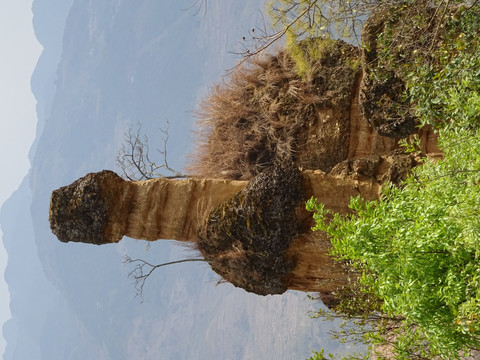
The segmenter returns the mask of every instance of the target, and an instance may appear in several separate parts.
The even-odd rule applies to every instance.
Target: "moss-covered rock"
[[[403,98],[405,87],[405,82],[382,52],[384,44],[379,44],[378,36],[390,25],[392,19],[390,11],[383,9],[373,14],[366,22],[362,32],[363,49],[362,60],[363,75],[360,96],[360,107],[364,117],[369,123],[380,135],[395,138],[403,138],[416,132],[416,118],[409,110],[409,101]]]
[[[380,135],[395,138],[404,138],[417,132],[417,117],[414,110],[414,105],[405,93],[407,76],[415,67],[428,63],[431,59],[432,50],[436,48],[445,29],[442,25],[445,20],[443,11],[436,11],[436,8],[421,2],[409,4],[402,2],[392,4],[380,5],[365,23],[362,32],[362,65],[363,71],[362,86],[360,96],[360,104],[364,117],[369,123]],[[412,19],[405,23],[405,18]]]
[[[107,234],[107,226],[112,214],[115,210],[111,198],[117,195],[117,188],[121,186],[125,181],[112,171],[106,170],[96,173],[90,173],[70,184],[52,192],[49,214],[50,225],[52,231],[58,238],[61,242],[80,242],[100,245],[106,243],[118,241]]]
[[[199,232],[198,248],[214,270],[223,278],[236,286],[260,295],[279,294],[287,290],[286,277],[294,266],[284,255],[292,241],[306,230],[307,226],[300,221],[297,215],[298,210],[304,206],[305,196],[300,173],[295,166],[282,167],[278,166],[266,170],[250,181],[246,188],[229,200],[221,204],[212,210],[206,222]]]

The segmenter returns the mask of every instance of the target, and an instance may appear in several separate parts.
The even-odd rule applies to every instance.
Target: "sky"
[[[35,109],[36,102],[30,88],[30,78],[42,49],[35,37],[32,24],[32,0],[0,0],[0,166],[1,170],[0,185],[0,207],[19,186],[23,178],[27,173],[30,166],[28,159],[28,151],[34,139],[37,120]],[[2,241],[0,245],[0,271],[2,275],[0,279],[0,325],[10,318],[9,303],[9,294],[3,275],[7,257]],[[4,353],[5,343],[2,335],[0,339],[0,354]]]

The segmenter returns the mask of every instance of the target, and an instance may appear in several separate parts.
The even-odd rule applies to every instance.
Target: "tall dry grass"
[[[247,66],[236,69],[228,80],[216,86],[209,97],[203,101],[197,114],[198,119],[197,128],[197,147],[190,166],[190,172],[204,176],[238,179],[249,179],[259,173],[265,168],[276,163],[294,161],[297,135],[305,123],[305,117],[314,116],[312,104],[316,101],[311,92],[311,86],[297,75],[293,61],[283,51],[275,56],[259,58]]]
[[[198,119],[196,129],[197,137],[195,150],[189,160],[188,172],[198,176],[248,180],[272,165],[295,161],[305,139],[307,129],[317,122],[318,108],[332,102],[332,97],[338,96],[338,91],[344,91],[339,97],[347,97],[349,102],[350,89],[343,84],[330,81],[331,74],[342,73],[337,79],[354,78],[355,69],[350,70],[341,59],[346,43],[340,42],[333,44],[329,42],[329,51],[322,58],[313,60],[309,76],[299,76],[295,63],[285,50],[280,51],[276,54],[253,58],[249,64],[236,68],[230,77],[215,86],[209,96],[201,102],[196,115]],[[346,48],[351,54],[353,46]]]

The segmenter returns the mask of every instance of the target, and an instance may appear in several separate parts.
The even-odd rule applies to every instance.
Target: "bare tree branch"
[[[291,29],[299,21],[316,6],[318,0],[313,0],[304,10],[278,31],[271,34],[268,34],[267,28],[265,20],[263,20],[263,29],[257,28],[260,32],[260,36],[255,34],[255,29],[252,29],[249,33],[251,37],[249,40],[254,42],[254,46],[253,51],[246,46],[244,46],[244,50],[240,52],[231,52],[234,54],[242,56],[241,60],[236,64],[234,68],[230,69],[230,71],[240,66],[251,58],[263,52],[285,36]],[[285,16],[286,15],[294,10],[299,4],[298,2],[293,2],[290,8],[286,10]],[[277,23],[274,23],[273,25],[274,29]],[[244,36],[243,41],[247,40]]]
[[[184,259],[158,264],[152,264],[142,259],[134,259],[127,255],[123,256],[123,264],[132,264],[134,265],[133,269],[129,272],[128,277],[132,279],[136,290],[136,296],[140,297],[143,303],[143,289],[146,281],[155,270],[161,267],[182,263],[189,262],[207,262],[207,260],[203,258]]]
[[[303,1],[297,0],[277,0],[269,3],[268,17],[271,23],[263,19],[263,28],[256,28],[249,31],[247,36],[243,36],[242,50],[231,53],[242,56],[239,61],[228,73],[245,63],[251,58],[264,52],[277,42],[287,37],[287,48],[289,48],[289,35],[294,39],[293,43],[297,43],[306,37],[338,37],[361,45],[360,31],[367,18],[379,8],[399,3],[391,0],[384,1],[378,0],[338,0],[334,1],[318,0]],[[468,9],[476,5],[480,0],[474,0],[463,3],[459,0],[437,0],[429,2],[425,0],[412,0],[409,6],[412,10],[430,7],[435,10],[430,20],[436,20],[437,24],[432,34],[432,47],[436,44],[436,40],[443,21],[448,14],[455,6],[461,10]],[[409,29],[405,35],[401,28],[393,32],[392,47],[398,37],[412,36],[415,31],[427,31],[426,28],[417,28],[412,25],[411,18],[406,17],[400,27]],[[432,49],[425,49],[427,53]]]
[[[204,11],[203,9],[203,18],[205,18],[207,11],[208,6],[207,0],[196,0],[190,5],[186,8],[183,10],[190,10],[194,8],[196,8],[194,12],[194,16],[198,15],[201,11],[203,7]]]
[[[163,149],[156,149],[161,157],[161,163],[154,162],[150,157],[149,141],[147,135],[141,135],[141,126],[139,123],[137,130],[133,131],[131,127],[126,131],[123,144],[119,152],[116,157],[117,166],[121,169],[123,177],[129,180],[145,180],[155,178],[166,178],[170,179],[181,178],[185,178],[188,176],[168,166],[168,158],[167,147],[169,136],[168,132],[169,125],[168,120],[166,127],[160,130],[162,134]],[[166,171],[172,175],[164,175],[161,171]]]

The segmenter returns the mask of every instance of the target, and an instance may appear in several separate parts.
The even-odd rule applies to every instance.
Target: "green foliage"
[[[423,58],[419,57],[414,65],[415,71],[410,72],[407,81],[408,94],[416,103],[416,108],[422,124],[430,124],[438,128],[463,127],[479,126],[480,122],[480,96],[479,92],[480,86],[480,18],[478,14],[478,7],[474,7],[448,19],[447,31],[440,47],[432,60],[425,64]]]
[[[326,360],[330,359],[333,360],[337,358],[334,354],[326,354],[326,358],[325,355],[323,348],[320,352],[313,351],[313,355],[309,358],[306,360]],[[365,355],[355,354],[351,354],[353,355],[342,356],[341,359],[344,360],[356,359],[357,360],[361,359],[368,360],[369,358]]]
[[[297,69],[297,73],[304,79],[310,78],[312,74],[313,70],[312,64],[318,61],[326,53],[330,52],[335,47],[335,41],[328,38],[308,38],[299,42],[293,39],[290,44],[287,36],[287,50],[294,61]]]
[[[271,21],[273,29],[279,34],[284,34],[285,40],[285,47],[296,63],[298,74],[304,78],[309,76],[312,60],[318,60],[333,45],[332,34],[335,33],[342,38],[350,39],[354,42],[358,42],[357,30],[359,25],[358,19],[369,6],[370,1],[356,1],[356,6],[352,6],[350,1],[338,0],[332,6],[331,1],[321,0],[272,0],[267,3],[266,11]],[[352,67],[358,67],[358,64],[352,64]]]
[[[321,55],[323,44],[322,39],[326,38],[327,33],[324,18],[322,14],[321,1],[301,0],[303,1],[283,0],[276,0],[267,2],[267,13],[272,21],[272,26],[280,32],[285,32],[285,47],[296,64],[298,74],[304,78],[308,76],[311,60],[317,60]]]
[[[324,351],[323,349],[319,352],[313,351],[313,355],[309,358],[306,360],[324,360]]]
[[[404,152],[407,153],[414,153],[421,154],[421,140],[417,133],[407,138],[399,139],[398,144],[402,147]]]
[[[455,7],[460,1],[438,1],[428,2],[417,0],[397,2],[358,1],[354,2],[338,0],[327,8],[322,0],[278,0],[269,2],[268,11],[275,29],[285,32],[286,47],[297,66],[297,71],[304,77],[308,76],[310,60],[322,56],[322,49],[328,49],[329,41],[315,39],[330,39],[333,27],[344,23],[349,18],[358,20],[362,11],[370,11],[381,3],[390,12],[382,26],[383,32],[371,43],[376,47],[365,50],[379,66],[367,74],[387,89],[393,77],[406,91],[393,107],[395,115],[405,116],[413,111],[423,125],[432,125],[439,133],[444,159],[436,162],[426,161],[399,187],[385,186],[381,200],[369,202],[357,197],[351,201],[352,214],[344,216],[331,213],[312,198],[306,208],[314,213],[317,230],[327,232],[331,238],[333,256],[351,265],[359,274],[359,283],[346,288],[342,303],[337,310],[358,326],[345,329],[338,335],[377,345],[386,345],[398,359],[456,359],[470,350],[480,348],[480,326],[478,319],[480,308],[480,245],[477,239],[480,232],[479,208],[480,200],[480,58],[480,22],[478,4]],[[402,142],[406,151],[419,151],[419,141]],[[344,27],[341,36],[349,36],[348,30],[355,32],[354,24]],[[314,353],[312,359],[324,359],[324,353]],[[319,317],[329,317],[325,312],[319,312]],[[408,23],[404,22],[405,14],[410,14]]]
[[[458,130],[453,136],[443,136],[442,143],[446,152],[444,161],[436,163],[428,162],[414,171],[401,188],[386,186],[381,201],[369,202],[357,197],[350,202],[355,214],[346,216],[335,214],[330,222],[325,221],[330,212],[313,200],[309,200],[308,209],[315,210],[316,230],[326,231],[331,237],[333,247],[332,254],[341,260],[352,261],[357,270],[362,272],[361,282],[382,301],[381,312],[392,317],[403,317],[401,336],[396,345],[407,354],[427,351],[421,344],[427,341],[431,355],[444,354],[453,360],[458,351],[480,346],[480,328],[476,320],[480,310],[480,262],[480,244],[477,240],[480,232],[480,186],[480,136],[465,130]],[[408,333],[411,328],[418,330],[415,334]]]
[[[323,349],[319,352],[313,351],[313,353],[311,357],[306,360],[326,360],[330,359],[333,360],[337,358],[335,355],[328,353],[325,358],[324,350]],[[357,360],[361,359],[368,360],[369,358],[363,355],[356,354],[352,355],[342,356],[341,359],[344,360],[356,359]]]
[[[397,359],[458,359],[473,349],[480,349],[480,244],[478,240],[480,236],[480,115],[480,20],[477,6],[450,17],[439,48],[431,53],[428,61],[420,58],[415,66],[409,68],[407,89],[422,123],[433,125],[440,134],[440,146],[444,153],[444,158],[436,162],[426,160],[421,166],[417,167],[400,187],[386,185],[379,201],[366,201],[358,197],[351,200],[352,213],[347,215],[333,214],[314,199],[308,200],[307,209],[314,212],[315,230],[324,231],[330,236],[332,244],[331,252],[338,260],[348,262],[360,275],[359,280],[364,292],[374,296],[379,300],[380,309],[372,314],[381,314],[380,319],[373,319],[371,311],[366,318],[367,331],[363,333],[363,340],[376,345],[387,345]],[[404,143],[412,151],[418,150],[418,143]]]

